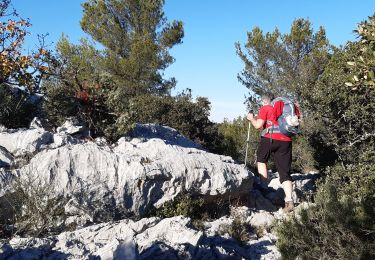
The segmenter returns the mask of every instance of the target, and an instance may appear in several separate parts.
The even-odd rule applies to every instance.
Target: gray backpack
[[[262,135],[263,136],[268,133],[270,133],[270,137],[272,140],[272,134],[275,133],[280,133],[285,135],[289,137],[291,137],[300,133],[299,124],[299,120],[295,112],[295,108],[294,104],[290,99],[283,97],[279,97],[274,99],[271,103],[272,107],[278,101],[282,101],[284,104],[283,110],[281,115],[277,118],[278,124],[278,126],[273,125],[272,121],[267,121],[267,124],[270,124],[271,126],[263,130]]]

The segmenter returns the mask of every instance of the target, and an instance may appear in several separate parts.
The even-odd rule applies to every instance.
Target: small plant
[[[232,223],[227,225],[223,225],[218,231],[218,235],[228,235],[239,242],[241,245],[245,245],[250,239],[250,235],[252,234],[252,229],[251,225],[247,223],[240,218],[239,217],[235,217]]]
[[[242,221],[238,218],[235,218],[229,230],[230,231],[229,235],[238,241],[242,244],[246,244],[246,242],[250,240],[251,228],[250,224],[247,223]]]
[[[181,215],[195,219],[200,218],[201,210],[204,203],[203,198],[193,198],[188,194],[181,194],[176,197],[173,201],[166,202],[163,206],[159,208],[154,210],[151,214],[162,218],[167,218]]]
[[[14,182],[13,190],[0,198],[0,225],[1,229],[0,233],[1,237],[11,237],[15,235],[41,237],[52,234],[58,233],[64,230],[64,222],[66,217],[64,207],[68,199],[61,196],[50,197],[52,193],[50,188],[43,185],[36,185],[25,180],[19,180],[19,179]]]
[[[266,232],[267,234],[267,230],[266,227],[262,226],[259,226],[255,228],[255,232],[258,238],[259,238],[263,237]]]

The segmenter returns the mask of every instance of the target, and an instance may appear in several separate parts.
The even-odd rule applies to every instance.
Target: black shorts
[[[260,143],[259,147],[257,151],[257,162],[267,163],[272,152],[274,157],[275,164],[280,177],[280,182],[282,183],[287,180],[292,181],[290,174],[291,165],[292,159],[292,142],[282,141],[276,140],[272,140],[272,144],[269,138],[262,137]]]

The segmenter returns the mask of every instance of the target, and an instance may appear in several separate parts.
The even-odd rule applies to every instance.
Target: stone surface
[[[9,152],[15,156],[21,156],[29,154],[33,154],[39,151],[43,145],[49,144],[53,142],[53,135],[52,133],[39,128],[35,129],[6,130],[0,131],[0,146],[6,148]]]
[[[121,139],[116,147],[100,146],[93,142],[67,145],[54,149],[42,151],[33,157],[27,165],[20,169],[21,178],[35,181],[37,185],[52,187],[54,194],[74,194],[80,202],[92,203],[110,203],[112,207],[119,207],[140,216],[144,213],[153,205],[157,207],[167,201],[171,200],[182,191],[187,191],[191,193],[206,195],[222,195],[241,190],[244,194],[250,189],[252,173],[244,169],[242,165],[236,164],[228,157],[212,154],[196,148],[186,148],[174,145],[169,145],[159,139],[151,139],[143,142],[138,139],[127,140]]]
[[[178,216],[166,219],[152,218],[143,219],[137,222],[127,219],[115,222],[94,225],[71,232],[64,232],[59,235],[46,238],[21,238],[17,237],[5,243],[0,243],[0,254],[7,259],[127,259],[131,260],[136,259],[271,259],[280,259],[281,256],[275,245],[276,237],[269,233],[258,239],[253,239],[242,245],[237,241],[229,237],[222,237],[215,235],[204,235],[202,231],[193,230],[189,227],[190,219],[185,217]]]
[[[176,246],[182,244],[189,244],[196,247],[203,234],[201,231],[197,231],[185,227],[190,223],[190,219],[180,216],[178,217],[164,219],[152,227],[148,228],[143,232],[135,237],[136,242],[137,240],[138,247],[141,252],[149,248],[153,245],[158,242],[168,242],[168,244],[172,246]]]
[[[13,163],[14,159],[14,158],[4,147],[0,146],[0,168],[4,167],[8,167]]]
[[[56,133],[45,131],[41,122],[34,120],[29,129],[20,129],[16,130],[0,128],[0,161],[6,166],[0,169],[0,197],[11,188],[12,182],[16,177],[19,185],[24,184],[27,189],[40,189],[50,197],[63,195],[67,226],[89,226],[46,238],[25,238],[15,237],[9,241],[0,241],[0,256],[9,259],[280,259],[281,255],[277,249],[275,235],[267,232],[273,220],[287,217],[279,207],[283,200],[283,194],[277,173],[269,173],[271,180],[266,191],[252,187],[254,175],[229,157],[209,153],[171,128],[150,124],[142,125],[138,124],[130,136],[123,137],[114,144],[109,144],[103,137],[92,140],[84,139],[83,129],[72,122],[67,124]],[[180,216],[162,219],[155,217],[141,218],[150,208],[159,206],[184,192],[200,195],[212,203],[217,199],[230,198],[234,196],[247,195],[249,205],[240,207],[231,207],[231,214],[205,223],[202,231],[193,229],[189,218]],[[302,201],[314,190],[317,174],[300,175],[294,174],[295,191],[294,195],[297,202]],[[265,227],[262,237],[257,238],[258,233],[252,232],[249,236],[249,241],[237,241],[228,233],[235,219],[255,227]],[[100,224],[91,224],[96,221],[94,215],[101,211],[107,215],[106,219],[114,219],[113,215],[121,215],[123,219],[116,222],[107,220]],[[310,205],[302,202],[295,212]],[[137,217],[137,221],[124,217],[129,215]]]
[[[0,197],[4,195],[11,187],[13,181],[16,177],[12,172],[3,168],[0,168]]]
[[[190,219],[182,217],[172,217],[174,218],[162,219],[155,218],[147,219],[143,219],[137,222],[127,219],[117,222],[94,225],[71,232],[64,232],[59,235],[42,239],[36,238],[13,238],[8,243],[0,244],[0,253],[8,259],[36,259],[40,258],[47,259],[89,259],[93,258],[104,259],[140,259],[143,254],[147,254],[151,257],[157,253],[149,250],[157,244],[164,244],[174,250],[179,251],[183,245],[197,246],[204,233],[191,229],[186,226],[190,223]],[[135,229],[140,226],[144,226],[140,229]]]
[[[275,219],[274,215],[272,213],[265,211],[260,211],[258,212],[254,212],[249,218],[249,223],[254,227],[264,227],[266,228],[271,227],[272,224]]]
[[[62,133],[71,135],[76,134],[83,133],[86,129],[84,126],[80,125],[72,118],[64,122],[63,125],[62,125],[56,129],[57,134],[58,133]]]
[[[135,138],[143,140],[155,139],[154,138],[163,140],[166,144],[175,145],[187,148],[195,148],[199,149],[202,147],[182,135],[176,130],[172,128],[167,126],[163,126],[156,124],[136,124],[136,126],[128,136],[130,138]]]
[[[297,173],[291,174],[293,181],[293,199],[295,203],[300,203],[304,200],[309,200],[312,194],[316,189],[315,184],[316,180],[320,177],[320,174],[312,172],[307,174],[303,174]],[[279,205],[284,200],[284,196],[281,184],[279,180],[278,174],[276,173],[267,186],[277,191],[276,192],[265,197],[271,200],[274,204]]]

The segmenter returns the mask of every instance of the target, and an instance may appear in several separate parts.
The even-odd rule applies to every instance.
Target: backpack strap
[[[279,126],[271,125],[273,126],[268,127],[262,130],[264,131],[261,132],[261,136],[263,136],[263,137],[268,133],[270,133],[272,136],[272,133],[280,133]]]

